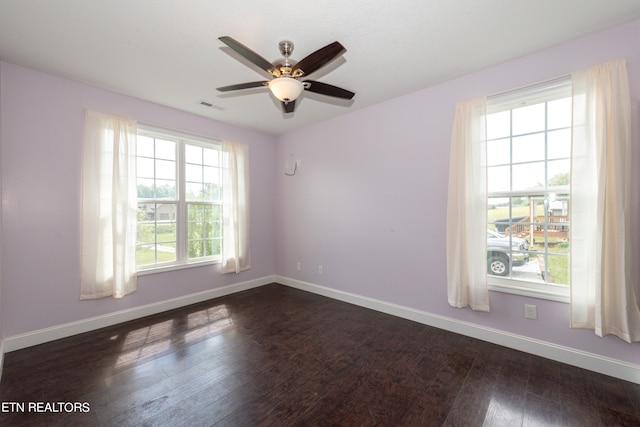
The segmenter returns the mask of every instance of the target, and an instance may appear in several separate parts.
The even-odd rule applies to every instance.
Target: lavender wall
[[[579,349],[640,365],[640,344],[629,345],[614,337],[599,338],[591,331],[569,329],[569,308],[567,304],[491,292],[491,314],[451,308],[446,299],[445,240],[449,144],[455,104],[460,100],[491,94],[557,77],[611,59],[627,57],[632,89],[634,126],[634,165],[640,164],[640,50],[636,47],[640,36],[639,21],[609,31],[584,38],[445,83],[279,137],[277,147],[277,270],[280,275],[500,330]],[[640,208],[639,197],[640,167],[633,172],[633,235],[635,252],[640,255]],[[291,158],[301,159],[301,165],[295,177],[284,176],[284,163]],[[535,321],[523,319],[525,303],[537,304],[539,320]],[[316,273],[319,265],[325,267],[323,276]],[[302,263],[302,271],[295,269],[298,262]]]
[[[640,365],[640,344],[629,345],[613,337],[598,338],[590,331],[568,329],[568,305],[491,292],[492,313],[478,313],[450,308],[446,301],[445,250],[446,199],[450,134],[455,104],[460,100],[494,93],[540,81],[618,57],[628,58],[634,109],[634,164],[640,164],[640,52],[633,44],[640,39],[640,21],[569,43],[294,132],[276,138],[9,64],[0,61],[0,140],[2,144],[2,253],[0,319],[2,338],[256,278],[277,274],[401,305],[626,361]],[[220,276],[216,267],[201,267],[140,277],[138,292],[120,300],[78,301],[80,242],[80,162],[84,108],[125,115],[153,125],[251,144],[252,218],[252,269],[237,276]],[[634,249],[640,255],[640,171],[633,175]],[[537,304],[539,321],[523,320],[523,304]],[[284,177],[284,162],[293,159],[302,160],[296,176]],[[318,265],[324,266],[324,275],[317,275]],[[295,270],[299,261],[303,270]],[[640,262],[634,271],[640,274]]]
[[[2,335],[6,337],[160,301],[244,281],[275,274],[275,260],[273,249],[275,138],[118,94],[5,63],[0,61],[1,120],[3,204],[2,229],[2,303],[1,307]],[[217,266],[199,267],[139,277],[137,292],[123,299],[105,299],[79,302],[81,150],[85,108],[127,116],[142,122],[170,129],[190,132],[215,138],[235,140],[250,145],[252,270],[236,275],[220,275]]]

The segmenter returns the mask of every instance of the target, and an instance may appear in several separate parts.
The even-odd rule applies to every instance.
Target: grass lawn
[[[548,256],[548,264],[549,273],[551,277],[553,283],[563,285],[569,285],[569,257],[552,256]]]
[[[136,265],[141,266],[155,263],[154,252],[153,250],[139,247],[136,251]],[[157,254],[158,258],[158,262],[166,262],[175,260],[175,253],[171,252],[165,252],[159,251]]]
[[[551,277],[551,283],[565,285],[569,285],[569,256],[562,256],[569,253],[569,242],[554,241],[554,239],[550,239],[547,260],[549,273]],[[538,243],[529,247],[530,251],[544,252],[544,246]]]

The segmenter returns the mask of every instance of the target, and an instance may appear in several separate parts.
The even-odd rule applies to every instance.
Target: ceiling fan
[[[298,62],[288,58],[293,50],[293,43],[286,41],[279,42],[279,48],[283,58],[272,63],[239,42],[228,36],[223,36],[218,39],[252,63],[273,76],[272,80],[250,82],[221,87],[216,90],[223,92],[266,86],[281,103],[285,114],[294,112],[296,100],[304,90],[324,95],[348,100],[352,99],[355,93],[339,87],[312,80],[301,80],[324,66],[344,53],[346,49],[337,41],[315,51]]]

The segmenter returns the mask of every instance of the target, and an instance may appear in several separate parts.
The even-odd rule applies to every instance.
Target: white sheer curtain
[[[85,115],[85,133],[83,151],[82,190],[82,214],[81,299],[94,299],[110,296],[120,298],[136,290],[137,282],[135,259],[137,206],[136,173],[136,121],[88,110]]]
[[[461,102],[457,105],[451,143],[447,215],[447,273],[448,301],[451,306],[460,308],[468,306],[477,311],[489,311],[489,300],[487,284],[487,193],[486,168],[486,97]]]
[[[594,329],[597,335],[614,334],[628,342],[640,341],[640,313],[637,302],[631,270],[632,263],[630,226],[631,134],[630,93],[625,60],[618,60],[595,66],[572,75],[574,117],[571,188],[571,327]]]
[[[228,162],[228,171],[223,178],[223,240],[221,273],[237,273],[250,268],[249,214],[250,210],[249,201],[249,150],[247,145],[227,141],[223,141],[222,149]]]

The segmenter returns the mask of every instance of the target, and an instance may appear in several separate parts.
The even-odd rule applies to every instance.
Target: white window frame
[[[221,141],[184,132],[173,131],[139,123],[137,131],[139,135],[176,142],[176,201],[157,199],[152,200],[148,202],[175,203],[177,207],[176,214],[176,260],[172,261],[152,264],[138,265],[137,270],[138,275],[143,275],[195,267],[205,265],[218,264],[222,262],[222,255],[218,255],[188,259],[188,205],[198,202],[186,201],[186,168],[185,145],[193,145],[218,150],[221,161],[223,156]],[[222,205],[222,199],[204,204]],[[222,225],[220,231],[220,244],[222,247]],[[225,170],[228,166],[221,166]],[[145,203],[142,199],[138,203]]]
[[[571,83],[570,76],[560,78],[489,97],[487,101],[487,114],[495,113],[529,105],[533,105],[564,97],[571,96]],[[568,303],[570,299],[570,286],[521,280],[514,278],[506,278],[487,274],[488,290],[536,298]],[[545,189],[530,191],[511,191],[488,193],[487,199],[498,197],[514,197],[549,194],[550,190]],[[545,154],[545,168],[548,160]],[[545,133],[549,130],[545,125]],[[570,187],[566,192],[570,195]],[[511,159],[509,164],[513,165]]]

